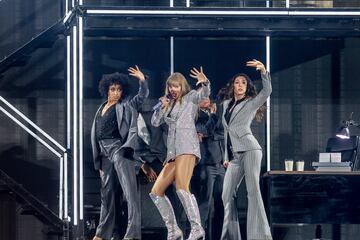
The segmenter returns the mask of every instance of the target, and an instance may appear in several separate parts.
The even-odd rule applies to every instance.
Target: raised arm
[[[254,59],[255,60],[249,61],[247,62],[247,66],[256,68],[256,70],[260,72],[261,75],[263,88],[262,89],[255,98],[251,100],[250,104],[251,104],[255,107],[253,108],[258,108],[264,104],[270,95],[272,91],[271,80],[270,75],[267,71],[263,63]]]
[[[195,91],[190,91],[187,96],[188,100],[193,102],[196,104],[198,104],[202,99],[207,98],[210,96],[211,91],[210,86],[210,82],[207,78],[203,71],[203,69],[201,66],[199,71],[196,68],[192,68],[190,71],[191,74],[190,75],[191,77],[197,80],[196,85],[196,86],[201,85],[201,86],[202,87]]]
[[[140,107],[144,100],[145,99],[148,97],[149,93],[148,83],[147,80],[144,75],[140,70],[136,64],[135,67],[136,68],[131,67],[128,69],[129,75],[133,76],[139,80],[139,89],[138,94],[133,97],[129,102],[128,104],[134,108],[138,111],[139,111]]]

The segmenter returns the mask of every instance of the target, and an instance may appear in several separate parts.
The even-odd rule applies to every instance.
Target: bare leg
[[[194,155],[190,155],[186,154],[188,155],[181,155],[176,158],[175,163],[175,175],[176,189],[179,190],[181,189],[185,191],[190,193],[189,187],[191,178],[193,174],[193,169],[194,171],[196,157]]]
[[[177,191],[177,194],[183,206],[190,223],[191,227],[191,231],[188,240],[192,240],[203,239],[205,238],[205,233],[201,225],[201,221],[200,216],[198,205],[196,201],[195,196],[191,194],[189,190],[189,186],[195,164],[196,157],[193,155],[182,155],[177,157],[175,161],[176,166],[175,169],[175,179]]]
[[[168,198],[164,195],[165,191],[168,187],[174,181],[175,175],[175,163],[174,162],[170,163],[167,163],[162,170],[154,185],[150,194],[149,193],[150,197],[159,211],[161,216],[164,221],[168,231],[167,240],[174,240],[183,239],[183,235],[180,229],[177,224],[174,212],[171,203]]]
[[[163,168],[154,184],[154,185],[151,191],[155,195],[163,197],[165,192],[169,185],[171,185],[175,179],[175,162],[169,162],[171,163],[166,163],[166,164]]]

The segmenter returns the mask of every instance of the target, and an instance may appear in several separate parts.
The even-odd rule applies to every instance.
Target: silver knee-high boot
[[[183,240],[183,234],[180,228],[178,227],[173,208],[172,207],[170,200],[164,195],[164,197],[157,196],[156,194],[152,193],[148,194],[152,200],[159,211],[164,221],[168,231],[167,240]]]
[[[191,226],[191,230],[189,236],[186,240],[196,240],[201,239],[205,240],[205,232],[202,226],[201,225],[201,220],[198,205],[194,195],[181,189],[177,190],[177,194],[184,208],[189,221]]]

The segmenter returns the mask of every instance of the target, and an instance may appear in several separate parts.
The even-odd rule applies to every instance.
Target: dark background
[[[305,160],[305,169],[311,169],[310,163],[317,160],[319,152],[325,151],[326,142],[328,138],[333,136],[341,121],[347,119],[352,111],[355,120],[360,121],[360,86],[359,81],[360,39],[355,37],[321,38],[297,36],[295,37],[271,37],[271,70],[273,89],[271,97],[271,170],[283,170],[283,159]],[[157,99],[164,92],[164,83],[170,72],[170,37],[144,37],[134,36],[120,38],[86,37],[84,45],[84,147],[85,175],[90,177],[89,182],[85,182],[85,188],[97,190],[99,182],[92,177],[97,175],[92,167],[89,138],[91,124],[98,105],[103,101],[97,91],[97,85],[102,74],[118,71],[125,72],[128,67],[137,64],[150,78],[150,98]],[[65,102],[65,38],[60,36],[53,45],[41,48],[31,54],[29,61],[25,66],[10,69],[0,75],[0,94],[59,142],[65,146],[66,107]],[[244,72],[250,75],[260,90],[261,83],[255,70],[246,68],[245,61],[254,58],[265,62],[265,37],[174,37],[174,70],[182,73],[187,76],[191,67],[203,66],[205,72],[212,84],[212,97],[236,72]],[[0,167],[25,187],[57,213],[58,170],[59,164],[58,158],[37,142],[1,112],[0,117]],[[1,0],[0,5],[0,60],[10,54],[61,18],[63,9],[59,1],[45,0]],[[25,239],[26,235],[34,229],[35,239],[42,239],[41,224],[25,217],[19,217],[17,239]],[[85,1],[90,4],[141,6],[167,6],[169,1],[126,1]],[[191,6],[217,6],[234,7],[238,6],[236,1],[193,1]],[[265,148],[265,120],[253,124],[253,131],[260,143]],[[356,1],[333,1],[334,6],[356,6]],[[245,190],[243,185],[241,191],[240,208],[244,210],[246,206]],[[291,1],[293,5],[310,4],[309,2]],[[185,1],[175,1],[175,5],[184,7]],[[359,129],[351,128],[352,135],[360,134]],[[143,186],[144,197],[151,186]],[[133,90],[137,90],[137,82],[132,82]],[[278,1],[273,5],[281,6],[284,1]],[[265,154],[262,169],[266,170]],[[155,208],[150,204],[145,203],[144,207]],[[265,1],[255,1],[262,6]],[[316,1],[319,6],[325,1]],[[187,81],[194,83],[189,76]]]

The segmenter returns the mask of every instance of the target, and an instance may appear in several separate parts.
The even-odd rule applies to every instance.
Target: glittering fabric
[[[164,122],[169,126],[167,142],[167,156],[165,162],[175,159],[178,156],[184,154],[192,154],[196,156],[198,160],[201,159],[199,143],[195,126],[195,118],[198,111],[198,104],[202,99],[207,98],[210,94],[210,83],[201,87],[198,91],[192,90],[182,98],[182,100],[176,102],[172,110],[170,108],[165,112],[160,109],[154,112],[151,122],[155,126],[160,126]]]

